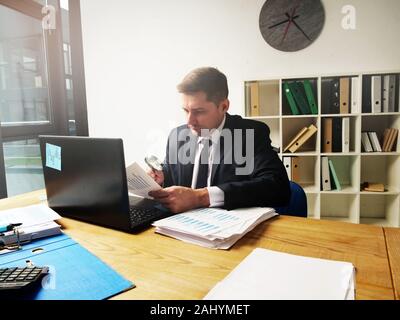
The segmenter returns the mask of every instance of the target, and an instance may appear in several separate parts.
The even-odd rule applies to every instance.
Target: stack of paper
[[[239,264],[223,281],[219,283],[203,298],[209,300],[324,300],[355,300],[355,268],[351,263],[304,257],[257,248]]]
[[[47,206],[43,205],[35,205],[31,206],[0,211],[0,226],[6,226],[10,224],[23,224],[18,228],[19,234],[19,239],[22,245],[25,242],[29,242],[36,239],[45,237],[61,233],[60,225],[59,225],[53,221],[56,220],[61,219],[61,216]],[[4,245],[17,244],[17,234],[13,231],[8,231],[0,234],[0,238]]]
[[[154,222],[153,225],[156,226],[156,232],[187,242],[211,248],[220,249],[228,249],[238,240],[260,223],[278,214],[271,208],[253,208],[239,209],[230,211],[214,208],[205,208],[191,211],[176,215]]]

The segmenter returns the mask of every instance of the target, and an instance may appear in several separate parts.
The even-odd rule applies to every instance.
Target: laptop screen
[[[122,139],[112,139],[81,137],[51,136],[39,136],[45,184],[49,206],[62,216],[69,217],[113,228],[129,231],[129,203],[126,176],[126,172]]]

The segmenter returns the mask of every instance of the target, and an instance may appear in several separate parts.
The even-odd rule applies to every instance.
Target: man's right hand
[[[149,170],[148,169],[147,173],[153,180],[161,186],[163,185],[164,181],[164,175],[163,171]]]

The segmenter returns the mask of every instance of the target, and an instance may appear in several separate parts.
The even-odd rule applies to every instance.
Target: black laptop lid
[[[39,136],[45,183],[49,206],[62,216],[73,218],[113,228],[129,231],[129,200],[128,196],[125,165],[122,139],[111,139],[80,137],[46,136]]]

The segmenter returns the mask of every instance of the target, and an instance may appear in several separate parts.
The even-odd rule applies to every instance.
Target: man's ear
[[[227,112],[229,108],[230,104],[230,101],[227,99],[223,99],[225,100],[221,101],[220,105],[222,109],[222,111]]]

